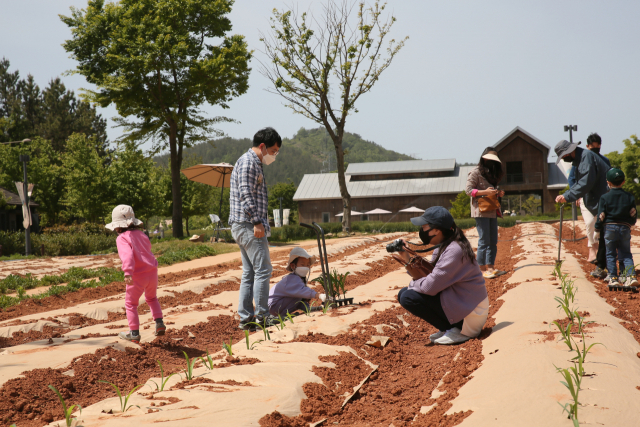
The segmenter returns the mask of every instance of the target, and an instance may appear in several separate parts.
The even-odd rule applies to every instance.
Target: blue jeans
[[[253,225],[248,222],[234,223],[231,227],[231,234],[240,247],[243,269],[239,293],[239,303],[238,312],[242,322],[251,321],[254,315],[260,318],[269,314],[268,306],[269,286],[272,270],[267,237],[255,238],[253,231]],[[255,299],[255,312],[253,304]]]
[[[489,265],[494,265],[497,253],[498,231],[498,227],[497,218],[475,218],[477,230],[479,235],[477,254],[477,261],[480,266]]]
[[[619,272],[623,276],[631,275],[635,276],[635,270],[632,255],[630,249],[630,243],[631,235],[629,226],[617,224],[605,224],[604,236],[606,249],[607,270],[612,277],[618,277],[617,266],[616,259],[620,262],[620,268],[625,270]]]

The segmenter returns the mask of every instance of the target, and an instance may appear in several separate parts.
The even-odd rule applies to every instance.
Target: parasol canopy
[[[351,216],[358,215],[362,215],[363,213],[356,211],[352,210],[351,212]],[[334,216],[338,217],[342,217],[343,215],[342,211],[341,213],[340,213]]]
[[[375,209],[364,213],[368,215],[381,214],[390,214],[393,212],[377,208]]]
[[[398,211],[400,212],[419,213],[423,213],[426,211],[424,210],[413,206],[408,208],[400,210]]]
[[[221,163],[219,164],[203,164],[197,165],[181,170],[181,171],[189,180],[209,185],[214,187],[225,188],[230,188],[230,176],[234,166],[227,163]]]

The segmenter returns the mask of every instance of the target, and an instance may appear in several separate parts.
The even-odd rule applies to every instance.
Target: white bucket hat
[[[144,223],[140,220],[135,218],[134,212],[131,206],[125,205],[117,205],[112,212],[112,222],[106,225],[105,227],[111,230],[115,230],[117,228],[127,228],[132,225],[138,226]]]
[[[316,257],[317,256],[308,254],[306,250],[300,247],[296,247],[291,251],[289,256],[289,260],[286,267],[286,270],[291,271],[292,271],[290,268],[290,264],[297,258],[301,257],[309,259],[310,263],[310,266],[314,264],[316,261]]]

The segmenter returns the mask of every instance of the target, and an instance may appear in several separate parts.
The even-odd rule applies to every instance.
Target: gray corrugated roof
[[[552,189],[561,189],[565,188],[568,184],[567,176],[565,174],[555,162],[549,162],[548,165],[548,173],[549,179],[547,188]]]
[[[465,189],[468,172],[476,166],[456,166],[453,175],[448,177],[440,177],[392,180],[358,181],[350,182],[350,176],[346,177],[348,190],[352,198],[436,194],[446,194],[459,193]],[[294,196],[294,201],[328,199],[341,199],[337,172],[328,174],[305,174]]]
[[[347,175],[364,175],[377,174],[402,173],[436,172],[441,171],[453,171],[456,163],[455,159],[441,159],[439,160],[418,160],[396,161],[379,162],[357,163],[353,163],[349,165],[345,173]]]

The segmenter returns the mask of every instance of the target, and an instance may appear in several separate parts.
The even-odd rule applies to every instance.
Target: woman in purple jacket
[[[438,206],[427,209],[421,217],[410,219],[413,224],[421,227],[419,234],[424,244],[440,245],[434,252],[431,262],[435,267],[429,275],[410,282],[409,286],[400,290],[397,301],[411,313],[436,327],[439,331],[430,336],[431,341],[438,344],[457,344],[478,336],[487,318],[489,303],[483,275],[476,261],[472,247],[462,230],[458,228],[452,216],[444,207]],[[398,252],[408,263],[410,258],[408,252]]]

